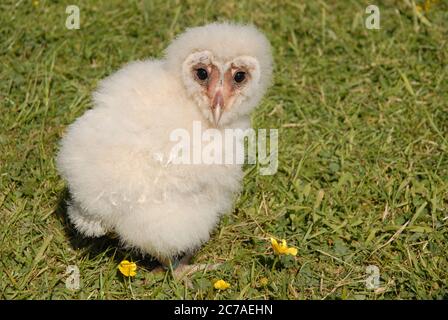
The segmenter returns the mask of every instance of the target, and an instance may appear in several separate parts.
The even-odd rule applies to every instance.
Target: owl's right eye
[[[196,70],[196,76],[197,76],[199,80],[203,81],[207,79],[208,78],[208,74],[207,70],[204,69],[204,68],[200,68]]]

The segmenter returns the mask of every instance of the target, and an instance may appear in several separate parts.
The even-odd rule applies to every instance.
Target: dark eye
[[[207,79],[208,77],[208,73],[204,68],[200,68],[196,70],[196,74],[198,78],[198,79],[202,80],[202,81]]]
[[[240,83],[245,80],[246,74],[245,76],[245,72],[240,71],[236,73],[235,72],[234,78],[235,82]]]

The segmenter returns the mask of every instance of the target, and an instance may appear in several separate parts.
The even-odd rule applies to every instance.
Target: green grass
[[[381,10],[381,30],[368,30],[364,27],[365,9],[371,1],[249,1],[40,1],[36,6],[29,1],[3,1],[0,5],[0,151],[0,298],[5,299],[228,299],[448,299],[447,279],[448,215],[448,5],[444,0],[434,4],[423,20],[416,15],[411,1],[377,1]],[[127,62],[151,56],[159,57],[172,38],[186,28],[217,20],[230,20],[254,23],[264,31],[272,43],[276,60],[275,82],[253,117],[255,128],[279,128],[279,170],[275,176],[260,176],[255,167],[247,166],[243,192],[238,199],[234,212],[223,220],[209,241],[195,256],[196,262],[225,262],[219,270],[193,275],[191,288],[170,275],[149,273],[149,262],[117,246],[116,241],[105,239],[90,241],[77,237],[64,220],[65,184],[56,172],[54,158],[66,127],[91,106],[90,95],[100,80]],[[273,256],[268,240],[271,234],[298,248],[298,256],[273,265]],[[117,274],[117,265],[122,258],[134,259],[139,265],[138,275],[129,282]],[[65,9],[68,4],[78,4],[81,11],[81,30],[65,29]],[[81,290],[71,291],[65,287],[67,265],[78,265],[81,276]],[[381,285],[376,291],[365,288],[366,268],[374,264],[380,269]],[[220,293],[213,289],[212,282],[221,278],[231,283],[231,289]],[[263,276],[269,280],[265,287],[258,284]]]

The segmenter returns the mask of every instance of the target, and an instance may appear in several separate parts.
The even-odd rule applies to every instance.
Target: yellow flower
[[[125,276],[128,277],[134,277],[136,274],[137,266],[134,262],[130,262],[126,260],[122,260],[118,266],[119,271]]]
[[[221,280],[216,281],[214,284],[214,288],[218,290],[225,290],[229,288],[230,286],[230,284],[225,281],[221,279]]]
[[[37,0],[33,0],[32,2],[33,6],[37,7],[39,5],[39,1]]]
[[[433,4],[437,4],[439,1],[440,0],[425,0],[423,3],[423,5],[416,5],[416,11],[420,13],[424,10],[427,14],[430,11]]]
[[[297,249],[292,247],[288,247],[286,243],[286,240],[283,239],[281,244],[278,243],[276,239],[272,238],[271,239],[271,244],[275,254],[282,255],[282,254],[296,256],[297,254]]]
[[[259,281],[260,286],[267,286],[268,282],[268,279],[266,277],[262,277]]]

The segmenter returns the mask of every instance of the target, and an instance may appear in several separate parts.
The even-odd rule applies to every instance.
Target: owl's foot
[[[153,271],[160,271],[173,270],[173,277],[179,280],[196,272],[214,270],[221,266],[221,263],[215,264],[190,264],[190,259],[191,261],[192,255],[190,254],[185,254],[181,259],[177,258],[171,259],[163,259],[159,260],[163,266]]]

